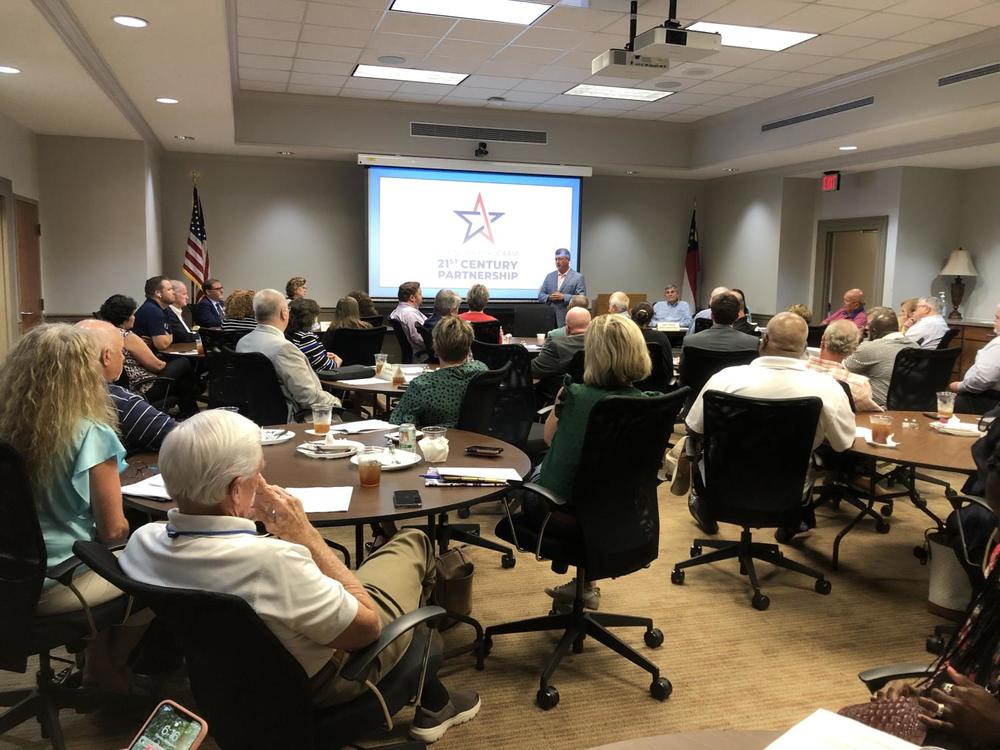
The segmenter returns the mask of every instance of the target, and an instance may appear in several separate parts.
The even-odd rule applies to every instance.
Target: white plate
[[[325,437],[327,433],[320,433],[311,428],[304,430],[305,434],[326,438]]]
[[[342,440],[337,440],[336,444],[349,446],[351,450],[342,452],[325,452],[316,450],[312,447],[318,443],[323,445],[324,441],[313,441],[301,444],[297,446],[296,450],[301,453],[311,458],[322,459],[339,459],[346,458],[353,455],[364,448],[364,444],[356,441]]]
[[[264,446],[280,444],[286,442],[292,438],[295,433],[289,430],[271,429],[261,429],[261,445]]]
[[[387,471],[392,471],[405,469],[420,463],[424,459],[418,454],[400,450],[396,450],[394,455],[386,449],[381,456],[380,461],[382,465],[382,470]],[[357,467],[358,462],[358,455],[351,456],[351,463]]]
[[[931,422],[930,427],[939,432],[952,435],[967,437],[981,437],[984,433],[980,432],[977,424],[968,423],[950,424],[945,424],[938,422]]]

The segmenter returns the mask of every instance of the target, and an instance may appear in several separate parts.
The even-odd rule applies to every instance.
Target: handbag
[[[922,745],[927,733],[927,727],[916,718],[921,711],[915,698],[903,698],[895,700],[876,700],[865,703],[846,706],[839,710],[838,714],[917,745]]]
[[[448,550],[436,559],[436,580],[431,599],[432,603],[442,607],[448,612],[466,617],[470,615],[472,608],[472,599],[474,564],[467,558],[463,548],[457,547]],[[454,618],[445,618],[439,629],[449,629],[459,621]]]

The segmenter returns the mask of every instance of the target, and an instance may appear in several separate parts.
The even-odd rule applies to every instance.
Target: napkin
[[[392,381],[395,375],[398,365],[387,363],[383,365],[381,370],[376,377],[381,380]]]
[[[449,443],[447,438],[429,438],[425,437],[417,443],[423,455],[425,460],[431,463],[437,463],[447,460],[449,451]]]

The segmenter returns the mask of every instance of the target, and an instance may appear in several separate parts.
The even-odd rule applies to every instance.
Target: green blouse
[[[426,372],[418,376],[411,382],[391,414],[389,421],[394,424],[412,422],[418,427],[436,425],[451,428],[457,424],[463,400],[470,381],[474,375],[488,369],[484,363],[472,359],[458,366],[443,368]]]
[[[559,420],[558,427],[541,467],[538,483],[571,502],[573,488],[591,410],[599,401],[608,396],[626,396],[639,397],[648,395],[632,386],[613,389],[606,389],[583,384],[568,382],[564,385],[561,402],[556,405],[555,411]]]

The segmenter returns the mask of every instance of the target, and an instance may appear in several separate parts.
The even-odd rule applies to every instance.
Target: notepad
[[[848,718],[821,708],[797,724],[768,746],[765,750],[918,750],[918,746]]]
[[[346,512],[349,508],[353,487],[348,486],[344,487],[311,487],[299,488],[287,487],[286,491],[300,500],[306,513]]]
[[[396,429],[397,426],[383,420],[372,419],[359,421],[343,423],[331,425],[331,432],[346,434],[357,434],[362,433]]]
[[[168,501],[171,499],[166,489],[162,476],[158,474],[129,485],[123,486],[121,489],[123,494],[135,497],[145,498],[162,501]]]

